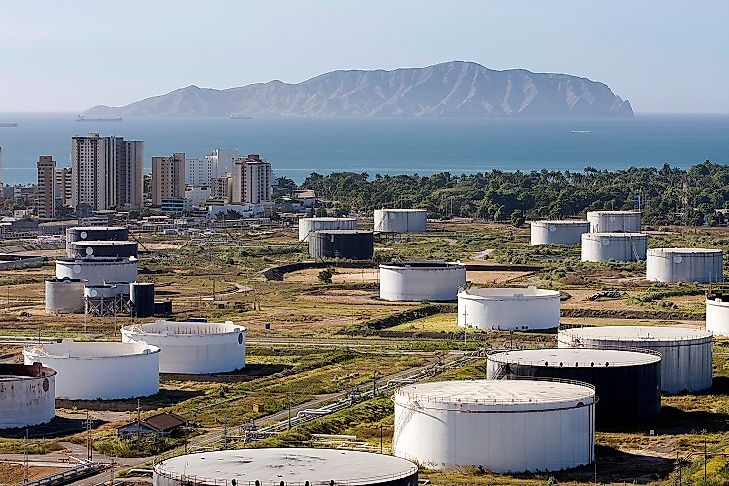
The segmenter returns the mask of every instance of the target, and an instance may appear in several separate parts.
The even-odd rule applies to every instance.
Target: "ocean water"
[[[0,122],[16,122],[18,128],[0,128],[0,144],[3,154],[3,181],[10,184],[32,182],[36,180],[36,162],[39,155],[53,155],[59,167],[69,165],[71,136],[94,132],[144,141],[147,172],[152,156],[184,151],[189,159],[200,157],[217,147],[238,148],[243,154],[258,153],[272,163],[276,176],[288,176],[300,183],[311,172],[328,173],[336,171],[365,172],[369,174],[428,174],[443,171],[459,174],[493,170],[525,171],[546,169],[580,171],[588,166],[603,169],[670,165],[685,168],[706,159],[725,164],[729,163],[729,115],[638,115],[630,119],[475,119],[429,118],[354,119],[262,118],[247,120],[219,118],[126,119],[120,122],[75,122],[75,114],[0,114]]]

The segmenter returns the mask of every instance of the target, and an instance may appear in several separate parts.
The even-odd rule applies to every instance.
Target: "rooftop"
[[[554,367],[611,367],[632,366],[656,363],[660,362],[660,355],[654,353],[623,350],[580,348],[547,348],[545,349],[532,349],[502,352],[489,355],[488,360],[504,363],[511,363],[535,366]]]
[[[712,334],[706,330],[693,328],[660,326],[599,326],[595,327],[572,328],[560,331],[560,334],[564,334],[578,338],[585,338],[615,340],[626,341],[634,340],[641,341],[671,341],[689,339],[711,339]]]

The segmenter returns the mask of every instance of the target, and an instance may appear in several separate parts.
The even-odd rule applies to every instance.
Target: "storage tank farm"
[[[463,380],[408,384],[394,393],[395,407],[393,449],[396,456],[411,460],[428,468],[445,469],[461,466],[479,466],[497,473],[516,473],[530,471],[556,471],[592,463],[594,456],[596,396],[594,386],[584,383],[553,380]]]
[[[0,363],[0,429],[25,427],[38,425],[50,422],[55,417],[55,387],[56,371],[50,368],[42,366],[41,363],[33,363],[28,365]]]
[[[729,337],[729,293],[719,292],[711,292],[707,295],[706,302],[706,329],[716,336]]]
[[[105,342],[76,342],[66,338],[62,342],[26,346],[23,352],[25,363],[39,362],[57,372],[55,392],[57,398],[77,400],[93,400],[97,399],[112,400],[151,396],[159,391],[159,348],[143,342],[133,343]]]
[[[661,354],[661,390],[666,393],[675,394],[700,391],[710,388],[712,384],[712,334],[706,330],[693,328],[658,326],[601,326],[564,329],[558,331],[558,347],[577,347],[611,349],[623,347],[649,349]]]
[[[262,485],[311,486],[337,485],[348,486],[418,486],[418,467],[408,460],[387,455],[340,449],[314,448],[259,448],[253,449],[225,450],[182,455],[154,464],[153,486],[185,486],[191,484],[202,486],[219,486],[229,484],[244,486]]]
[[[581,235],[590,231],[590,224],[588,221],[566,220],[545,220],[543,221],[534,221],[530,223],[531,231],[531,245],[550,245],[571,246],[581,244]]]
[[[522,330],[558,328],[560,324],[560,295],[558,291],[542,289],[532,286],[525,288],[478,288],[472,287],[458,292],[458,327],[472,327],[484,330]]]
[[[54,278],[45,280],[45,312],[51,314],[83,313],[85,307],[84,296],[85,280],[79,279],[64,278],[62,279]]]
[[[601,427],[612,427],[636,424],[656,418],[660,412],[661,402],[660,379],[660,353],[649,350],[566,348],[542,348],[490,353],[487,360],[487,379],[508,379],[516,377],[529,378],[555,378],[589,383],[594,386],[598,400],[596,407],[596,426]]]
[[[369,231],[353,230],[321,230],[310,234],[308,238],[308,248],[310,257],[317,259],[324,259],[337,258],[357,260],[364,260],[372,258],[374,251],[374,237],[373,233]]]
[[[307,241],[308,243],[309,238],[314,232],[326,230],[355,230],[357,226],[357,222],[356,218],[342,217],[344,218],[324,217],[320,217],[318,218],[302,218],[298,220],[299,230],[299,241]]]
[[[124,326],[121,330],[123,342],[145,342],[160,348],[159,369],[161,373],[202,374],[227,372],[241,369],[245,367],[246,328],[229,321],[222,323],[214,323],[201,320],[191,321],[176,321],[159,320],[139,325]]]
[[[460,262],[428,261],[420,261],[413,260],[407,261],[384,263],[379,266],[380,298],[389,301],[451,301],[456,300],[459,289],[465,286],[466,280],[466,266]]]
[[[640,232],[641,228],[641,213],[637,211],[591,211],[586,214],[590,225],[590,232],[581,235],[581,260],[588,262],[597,262],[616,261],[620,262],[641,261],[646,259],[648,244],[648,235]]]
[[[374,232],[391,233],[425,232],[427,224],[427,211],[424,209],[380,209],[374,211]]]
[[[719,249],[695,248],[652,248],[647,251],[646,276],[647,280],[668,283],[691,283],[696,282],[700,283],[723,282],[723,251]]]

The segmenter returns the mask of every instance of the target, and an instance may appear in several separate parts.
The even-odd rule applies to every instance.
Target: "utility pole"
[[[24,457],[24,473],[23,484],[27,483],[29,480],[29,460],[27,447],[28,437],[28,430],[26,427],[23,441]]]
[[[383,426],[381,423],[380,428],[380,454],[383,454]]]
[[[86,412],[87,442],[87,460],[91,463],[93,460],[93,451],[92,447],[91,428],[92,423],[88,409]]]
[[[706,431],[704,431],[704,472],[703,477],[704,481],[706,481],[707,473],[707,444]]]
[[[291,429],[291,398],[290,391],[287,391],[287,398],[288,418],[288,429]]]

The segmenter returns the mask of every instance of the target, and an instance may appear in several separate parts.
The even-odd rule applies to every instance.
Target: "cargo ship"
[[[19,125],[16,123],[12,123],[0,122],[0,128],[7,128],[16,127]]]
[[[79,115],[76,120],[78,122],[119,122],[123,120],[124,119],[120,117],[108,118],[89,118],[83,115]]]

